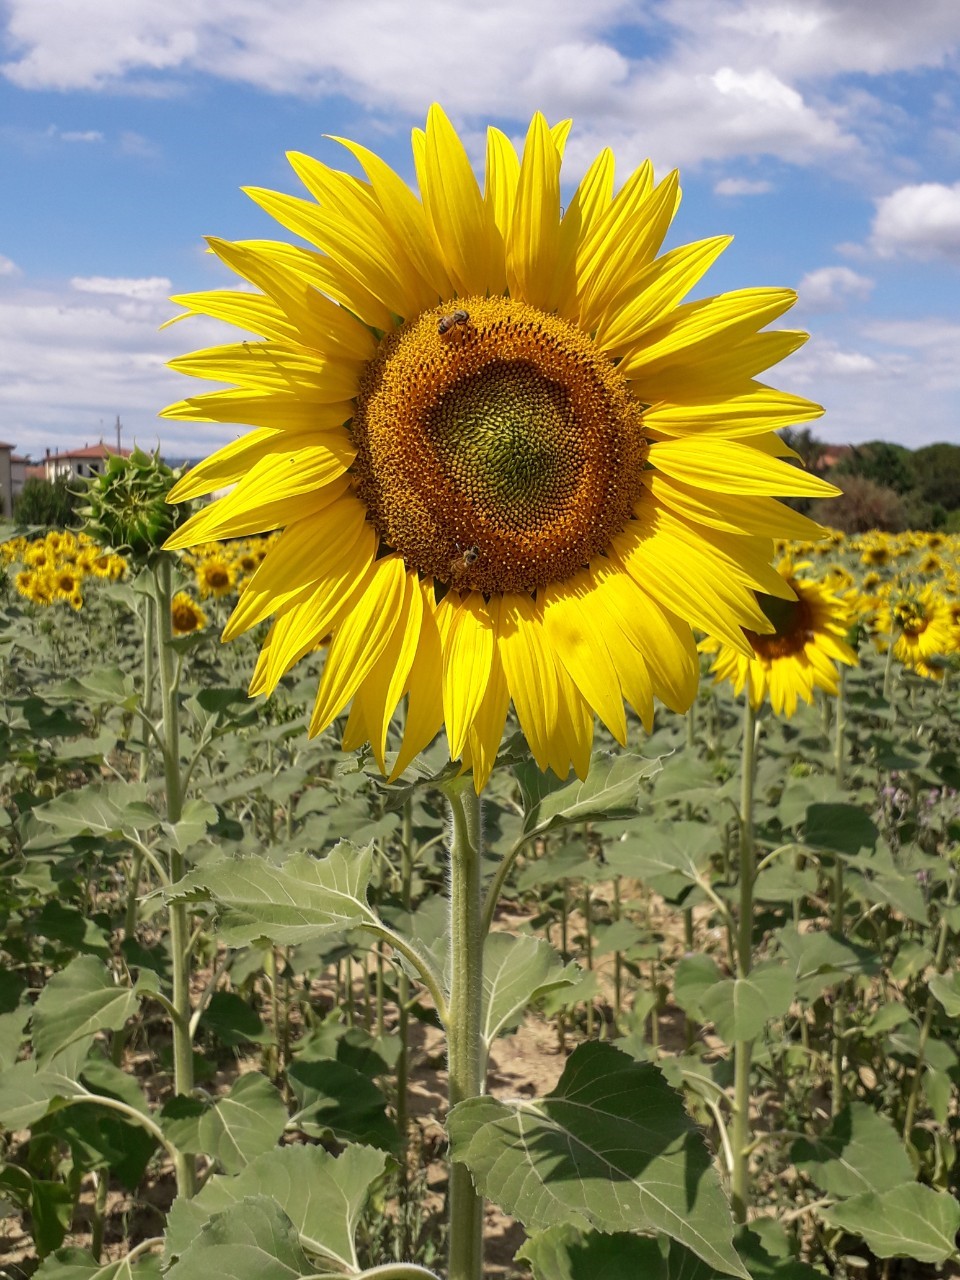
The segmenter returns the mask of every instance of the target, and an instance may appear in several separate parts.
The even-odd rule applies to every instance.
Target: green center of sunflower
[[[471,297],[421,315],[385,340],[362,380],[352,429],[357,447],[356,487],[385,548],[400,554],[410,568],[461,591],[476,589],[487,594],[534,590],[569,577],[602,551],[631,517],[649,447],[643,435],[641,407],[610,360],[576,326],[512,299]]]
[[[765,659],[788,658],[801,652],[813,635],[813,616],[810,603],[799,594],[796,600],[787,600],[758,592],[757,601],[763,613],[775,628],[772,634],[758,634],[745,628],[745,635],[758,657]],[[788,580],[790,585],[796,590],[796,582]]]

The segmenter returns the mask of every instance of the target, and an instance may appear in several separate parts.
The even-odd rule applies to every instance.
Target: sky
[[[240,189],[252,185],[304,195],[284,153],[301,150],[339,167],[352,168],[346,152],[326,135],[352,138],[375,150],[411,181],[410,134],[437,100],[454,121],[479,169],[488,123],[521,141],[533,111],[574,122],[562,172],[567,193],[603,146],[614,148],[619,182],[649,155],[659,176],[679,167],[684,197],[666,246],[732,233],[734,242],[692,296],[765,285],[795,287],[800,299],[784,323],[810,331],[808,344],[768,376],[773,384],[817,400],[827,412],[812,430],[828,443],[892,440],[911,447],[960,437],[960,0],[551,0],[263,0],[0,0],[0,437],[25,455],[114,439],[119,415],[124,445],[161,446],[167,456],[197,456],[241,433],[236,428],[166,423],[156,417],[161,406],[208,387],[167,370],[164,363],[178,353],[236,338],[230,329],[198,318],[160,329],[176,312],[169,295],[237,283],[205,250],[204,235],[243,239],[287,237]]]

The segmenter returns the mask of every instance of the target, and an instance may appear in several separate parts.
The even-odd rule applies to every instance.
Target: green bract
[[[132,558],[150,562],[157,557],[164,542],[187,517],[191,508],[189,503],[168,504],[165,497],[183,473],[183,468],[174,470],[161,461],[158,450],[151,455],[135,448],[128,458],[115,453],[108,455],[104,472],[91,478],[83,495],[87,504],[81,508],[85,532],[99,544]]]

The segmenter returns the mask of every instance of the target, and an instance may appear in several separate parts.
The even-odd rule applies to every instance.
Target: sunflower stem
[[[756,753],[759,723],[751,703],[751,691],[748,684],[744,699],[739,836],[739,915],[737,929],[736,975],[742,979],[748,977],[752,967],[753,923],[753,899],[755,875],[755,850],[753,812]],[[731,1195],[734,1218],[739,1224],[746,1221],[750,1199],[749,1178],[750,1130],[749,1118],[750,1098],[750,1077],[753,1040],[737,1040],[734,1045],[734,1097],[732,1127],[732,1156]]]
[[[450,849],[450,931],[451,983],[447,1029],[448,1059],[448,1096],[451,1109],[464,1100],[481,1095],[483,1084],[483,1057],[481,1031],[483,938],[481,923],[482,892],[481,869],[481,806],[470,776],[454,780],[444,788],[450,805],[452,821]],[[450,1169],[448,1280],[483,1280],[483,1204],[466,1166],[452,1161]]]
[[[167,821],[172,827],[181,820],[183,804],[183,785],[180,760],[178,677],[177,655],[172,646],[172,557],[162,554],[155,568],[157,606],[156,613],[163,738],[163,757],[166,797]],[[170,937],[172,980],[172,1022],[174,1089],[176,1094],[189,1096],[193,1092],[194,1078],[191,1024],[190,986],[191,952],[187,905],[181,901],[170,904]],[[196,1168],[194,1155],[178,1152],[175,1167],[178,1195],[189,1198],[196,1192]],[[169,878],[173,885],[183,877],[185,868],[182,853],[172,846],[169,855]]]

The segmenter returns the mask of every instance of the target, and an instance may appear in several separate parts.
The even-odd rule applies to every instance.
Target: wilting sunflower
[[[176,592],[173,597],[171,604],[172,629],[175,635],[186,635],[202,629],[208,624],[206,615],[199,605],[185,592]]]
[[[838,664],[857,665],[857,655],[845,639],[852,622],[851,606],[827,585],[797,576],[798,571],[807,566],[786,560],[780,563],[779,572],[796,594],[793,600],[761,595],[758,601],[773,628],[772,633],[760,634],[747,630],[745,634],[751,650],[748,655],[713,637],[701,642],[700,651],[717,655],[711,669],[716,682],[729,681],[738,697],[745,689],[755,711],[768,696],[773,713],[790,717],[795,713],[800,699],[809,704],[817,687],[835,696],[838,690]]]
[[[785,462],[774,428],[819,416],[819,406],[755,380],[806,340],[799,332],[760,332],[796,301],[790,289],[751,289],[681,302],[730,241],[725,235],[658,254],[680,199],[676,172],[656,183],[646,162],[615,193],[613,156],[603,150],[561,210],[560,165],[569,122],[550,128],[539,113],[531,122],[521,157],[499,129],[488,131],[485,182],[481,190],[453,125],[436,105],[412,139],[419,197],[379,157],[354,142],[342,142],[366,174],[365,182],[298,153],[289,158],[313,200],[253,189],[252,199],[316,250],[276,242],[210,243],[213,253],[260,292],[214,291],[174,299],[191,313],[224,319],[264,338],[208,349],[172,361],[180,372],[235,385],[172,405],[164,416],[188,422],[241,422],[257,428],[194,468],[170,493],[175,502],[235,483],[233,491],[190,519],[167,543],[171,549],[282,528],[227,625],[225,640],[273,616],[250,691],[269,693],[297,660],[331,637],[310,728],[319,733],[352,702],[344,743],[370,741],[382,768],[390,717],[406,698],[405,731],[394,774],[445,725],[451,754],[473,769],[478,790],[492,767],[511,702],[539,766],[587,772],[595,712],[621,743],[626,739],[625,699],[650,726],[654,697],[681,711],[694,697],[699,673],[692,626],[746,649],[741,628],[771,629],[753,593],[792,594],[770,565],[773,536],[815,538],[819,527],[774,501],[777,495],[829,495],[838,491]]]

